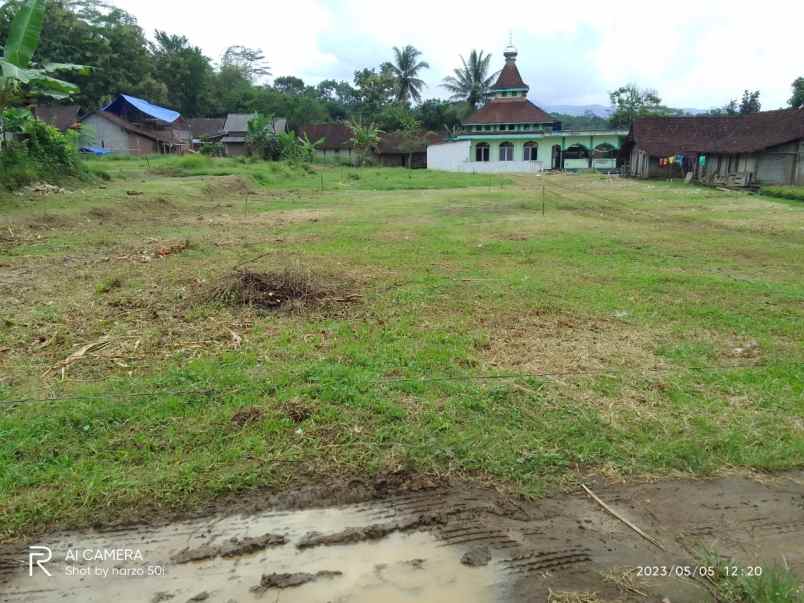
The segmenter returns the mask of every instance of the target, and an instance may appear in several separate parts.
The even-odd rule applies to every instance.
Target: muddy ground
[[[251,602],[440,602],[547,601],[561,592],[594,593],[599,601],[663,601],[696,603],[711,600],[707,581],[665,576],[639,577],[637,567],[656,566],[662,574],[702,565],[697,555],[705,548],[735,559],[738,566],[751,567],[785,563],[799,576],[804,576],[804,470],[764,478],[731,477],[705,481],[670,480],[622,487],[599,482],[587,484],[606,505],[656,541],[651,543],[583,492],[528,503],[473,484],[445,483],[414,477],[318,488],[241,501],[236,513],[224,510],[182,521],[50,534],[30,544],[50,547],[53,559],[43,564],[51,576],[35,566],[29,577],[28,548],[23,544],[0,546],[0,602],[149,602],[170,601]],[[118,550],[113,561],[94,558],[98,552]]]

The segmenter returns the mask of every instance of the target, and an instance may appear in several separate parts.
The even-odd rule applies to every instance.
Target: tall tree
[[[210,81],[213,72],[209,58],[204,55],[200,48],[190,45],[186,36],[172,35],[158,29],[155,33],[156,42],[151,47],[153,56],[155,77],[167,85],[168,95],[168,103],[186,117],[192,117],[205,114],[208,108],[208,93]]]
[[[374,120],[381,111],[396,99],[396,82],[395,77],[390,70],[387,63],[380,67],[379,71],[367,68],[355,72],[354,79],[354,85],[357,97],[354,112],[367,120]]]
[[[417,61],[422,53],[410,44],[401,49],[394,46],[394,60],[389,65],[389,70],[394,76],[396,80],[396,100],[405,103],[412,101],[419,102],[421,98],[421,90],[425,85],[423,80],[418,77],[421,71],[430,67],[426,61]]]
[[[756,90],[752,92],[746,89],[743,94],[739,107],[739,114],[747,114],[756,113],[761,110],[761,104],[759,100],[760,91]]]
[[[609,93],[610,100],[614,111],[610,117],[609,123],[612,128],[628,128],[636,118],[659,115],[675,115],[681,112],[663,106],[657,92],[652,89],[640,89],[636,84],[629,84]]]
[[[152,98],[154,93],[165,92],[152,76],[151,61],[145,37],[135,18],[126,12],[95,0],[48,0],[37,57],[40,62],[58,61],[91,65],[95,68],[89,73],[68,73],[63,78],[80,86],[80,92],[73,97],[85,110],[95,110],[106,100],[120,91]],[[22,3],[20,0],[10,0],[0,8],[0,40],[7,34],[12,16]],[[164,98],[154,98],[161,103]]]
[[[277,90],[285,94],[296,95],[304,93],[306,88],[304,81],[300,78],[293,76],[283,76],[275,79],[273,87]]]
[[[249,48],[244,46],[230,46],[225,52],[221,60],[221,66],[223,70],[227,68],[238,70],[248,81],[253,82],[263,77],[271,75],[270,68],[261,50]]]
[[[722,107],[715,108],[710,110],[706,112],[707,115],[714,116],[731,116],[739,114],[739,107],[736,99],[731,99],[727,104]]]
[[[467,103],[462,101],[453,102],[437,99],[428,99],[417,106],[414,110],[414,115],[424,129],[441,132],[446,131],[451,132],[462,124],[463,119],[467,117],[471,109]]]
[[[793,94],[789,101],[790,106],[794,108],[800,108],[804,107],[804,77],[798,77],[792,84]]]
[[[474,108],[487,99],[490,92],[490,88],[497,73],[489,74],[490,54],[484,55],[484,51],[471,50],[468,61],[461,56],[462,67],[454,69],[454,75],[444,78],[442,86],[452,93],[452,100],[466,101]]]

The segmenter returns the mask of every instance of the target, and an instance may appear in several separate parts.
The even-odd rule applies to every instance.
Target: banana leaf
[[[4,60],[24,69],[29,67],[34,53],[39,43],[45,12],[45,0],[25,0],[11,23],[8,38],[5,45],[4,54]]]

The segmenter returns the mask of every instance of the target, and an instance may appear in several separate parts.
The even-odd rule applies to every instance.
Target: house
[[[113,154],[124,154],[181,153],[190,147],[191,139],[189,127],[178,112],[155,105],[143,99],[121,94],[102,109],[86,116],[82,120],[84,144],[110,150]]]
[[[220,141],[224,146],[224,152],[226,156],[241,156],[247,154],[246,136],[248,132],[248,123],[258,114],[254,113],[247,114],[241,113],[230,113],[226,117],[222,131]],[[273,134],[279,134],[285,132],[286,128],[286,118],[273,118],[272,123]]]
[[[380,164],[387,167],[427,168],[427,146],[444,142],[446,136],[433,132],[417,131],[415,132],[394,132],[382,134],[379,143],[373,150],[375,157]]]
[[[190,118],[187,121],[191,134],[193,148],[197,148],[205,141],[213,140],[220,137],[223,131],[225,123],[225,118]]]
[[[316,158],[334,162],[351,164],[356,162],[356,157],[353,151],[352,136],[352,131],[346,123],[338,122],[334,123],[317,123],[304,125],[299,132],[299,136],[306,137],[312,142],[320,141],[315,150]]]
[[[426,167],[426,154],[428,145],[439,143],[445,140],[444,136],[434,132],[417,131],[413,132],[392,132],[380,134],[379,143],[372,148],[370,157],[374,162],[387,167],[403,167],[422,168]],[[299,136],[306,137],[312,142],[318,142],[315,151],[316,158],[340,163],[353,164],[357,162],[357,158],[352,140],[354,134],[348,124],[341,122],[327,123],[308,124],[301,128]]]
[[[692,171],[694,179],[708,183],[746,186],[754,184],[793,184],[804,185],[804,108],[771,111],[735,116],[648,117],[635,120],[621,152],[628,162],[628,170],[631,175],[643,178],[660,178],[681,177]]]
[[[54,105],[36,105],[32,110],[34,116],[38,119],[54,127],[63,132],[75,127],[79,124],[79,116],[80,107],[77,105]]]
[[[516,63],[518,52],[510,43],[504,52],[505,63],[491,89],[493,98],[463,122],[461,131],[446,142],[430,145],[427,149],[427,167],[431,169],[472,172],[537,172],[545,169],[566,170],[592,169],[611,170],[616,168],[618,151],[627,132],[614,130],[596,131],[563,131],[559,121],[528,100],[529,87],[522,79]]]

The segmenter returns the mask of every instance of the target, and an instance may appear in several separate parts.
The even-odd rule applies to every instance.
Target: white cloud
[[[643,0],[610,1],[588,0],[547,4],[530,0],[444,2],[436,0],[413,0],[395,4],[373,0],[293,0],[278,2],[230,0],[223,5],[189,0],[112,0],[116,4],[134,14],[148,32],[156,28],[183,34],[217,60],[228,45],[239,44],[263,49],[275,75],[295,74],[311,84],[325,78],[351,79],[352,71],[390,59],[392,46],[414,44],[431,66],[424,79],[430,84],[425,95],[444,96],[438,84],[459,62],[458,56],[476,47],[494,53],[495,69],[501,66],[501,53],[511,28],[520,53],[519,66],[530,86],[532,99],[545,104],[607,102],[607,91],[628,82],[656,88],[668,105],[705,108],[723,104],[746,88],[760,88],[764,108],[781,107],[789,95],[789,83],[803,72],[800,25],[804,20],[804,3],[766,0],[761,5],[745,0],[700,0],[692,4]]]

